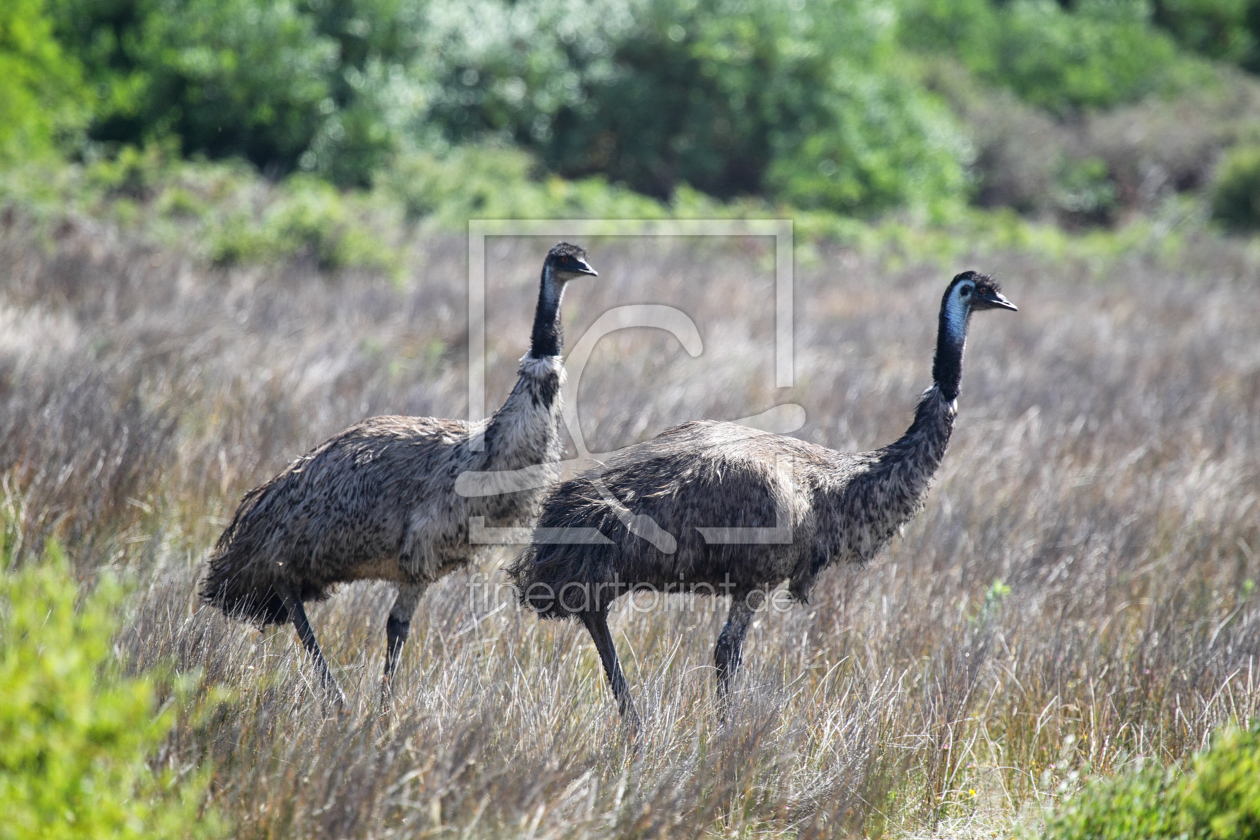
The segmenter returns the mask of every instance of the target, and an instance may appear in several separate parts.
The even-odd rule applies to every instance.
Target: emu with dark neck
[[[544,262],[530,351],[521,361],[518,380],[503,406],[489,419],[476,422],[399,416],[373,417],[344,430],[301,457],[274,478],[246,494],[232,520],[215,545],[201,592],[203,599],[229,615],[262,626],[292,622],[329,692],[340,702],[345,699],[324,658],[306,616],[302,603],[327,598],[339,583],[375,578],[396,584],[398,592],[386,624],[384,695],[389,696],[392,678],[409,631],[410,620],[427,585],[448,572],[474,561],[486,548],[469,542],[469,517],[480,516],[493,523],[532,524],[542,488],[478,497],[461,496],[454,484],[461,473],[509,470],[547,464],[553,481],[562,449],[559,428],[563,371],[559,305],[566,284],[577,277],[595,275],[582,249],[562,242],[551,249]]]
[[[508,569],[523,603],[545,617],[581,619],[595,643],[622,714],[633,723],[637,718],[606,621],[610,603],[633,587],[732,595],[730,612],[713,654],[720,690],[724,695],[741,659],[742,643],[753,615],[770,589],[785,581],[795,598],[805,601],[819,572],[833,563],[868,563],[904,522],[920,510],[953,431],[967,329],[972,312],[985,309],[1015,309],[989,277],[970,271],[957,275],[945,291],[940,312],[932,385],[919,402],[912,425],[900,439],[881,449],[864,453],[842,453],[788,437],[763,433],[730,423],[706,421],[687,423],[620,452],[605,465],[558,485],[544,501],[539,528],[595,528],[609,541],[606,545],[535,542]],[[651,519],[677,542],[670,553],[627,526],[626,512]]]
[[[529,356],[538,359],[559,356],[563,348],[563,333],[560,318],[560,307],[564,290],[564,283],[557,278],[555,266],[548,262],[543,267],[537,304],[533,323]]]

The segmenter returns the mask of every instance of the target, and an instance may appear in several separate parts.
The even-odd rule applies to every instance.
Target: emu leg
[[[627,684],[621,669],[614,644],[607,625],[606,612],[581,612],[580,618],[590,634],[599,653],[611,689],[619,705],[619,711],[624,721],[633,729],[638,727],[638,716],[629,693]]]
[[[755,610],[760,606],[760,600],[747,593],[737,593],[733,595],[727,621],[720,634],[715,648],[714,659],[718,680],[719,696],[725,701],[729,694],[730,682],[742,661],[742,645]]]
[[[386,623],[387,643],[381,696],[382,708],[388,708],[392,695],[392,680],[404,645],[409,635],[410,622],[418,603],[426,588],[427,583],[401,584]]]
[[[322,685],[339,707],[345,706],[345,695],[332,674],[318,644],[303,607],[301,600],[290,590],[285,590],[283,596],[296,630],[305,648],[313,659],[320,676]]]

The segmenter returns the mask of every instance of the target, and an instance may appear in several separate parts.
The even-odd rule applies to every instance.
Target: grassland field
[[[154,763],[185,773],[212,766],[211,805],[229,816],[239,837],[645,838],[1000,837],[1038,830],[1045,812],[1089,775],[1114,773],[1142,761],[1176,762],[1202,746],[1218,723],[1260,717],[1260,259],[1255,242],[1194,234],[1170,249],[1154,238],[1105,259],[990,246],[950,260],[916,260],[822,244],[801,248],[795,267],[794,387],[775,388],[773,240],[607,237],[583,241],[601,277],[572,286],[563,305],[570,347],[603,312],[626,303],[670,304],[692,317],[705,343],[695,359],[660,330],[622,330],[599,342],[579,383],[568,383],[591,452],[611,451],[689,419],[745,417],[789,401],[806,409],[802,438],[840,449],[872,449],[899,436],[929,379],[939,297],[952,274],[969,267],[995,274],[1020,310],[973,319],[955,435],[926,509],[869,568],[827,571],[808,605],[762,612],[750,633],[729,717],[718,715],[710,657],[725,605],[675,596],[651,608],[622,601],[611,622],[645,725],[634,743],[622,732],[593,647],[580,627],[537,620],[514,606],[500,570],[509,550],[430,589],[414,620],[390,719],[378,719],[376,702],[390,592],[383,584],[354,584],[309,612],[351,703],[341,717],[321,702],[310,666],[289,627],[262,634],[199,605],[195,590],[207,552],[244,492],[329,435],[369,414],[390,413],[462,417],[468,413],[467,239],[427,233],[409,247],[401,280],[365,273],[322,274],[305,263],[211,269],[188,248],[152,246],[88,218],[68,218],[50,231],[11,211],[0,223],[0,490],[16,558],[30,563],[47,537],[60,538],[85,583],[109,567],[132,587],[115,651],[132,674],[173,665],[195,680],[178,725]],[[546,239],[496,236],[487,242],[487,401],[493,407],[508,394],[527,340]]]

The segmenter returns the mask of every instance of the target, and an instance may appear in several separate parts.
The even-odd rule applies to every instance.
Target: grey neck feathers
[[[563,347],[563,336],[560,320],[560,307],[564,286],[554,275],[554,270],[549,260],[543,267],[538,301],[532,330],[530,356],[536,358],[542,358],[561,355]]]

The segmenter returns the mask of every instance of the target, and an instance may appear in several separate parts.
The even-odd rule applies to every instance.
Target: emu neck
[[[901,438],[877,452],[877,465],[869,475],[869,481],[884,485],[878,495],[885,500],[888,514],[903,521],[919,508],[949,443],[956,414],[956,400],[960,387],[962,358],[969,315],[969,309],[955,297],[949,297],[942,306],[933,371],[935,382],[924,394],[916,408],[914,421]]]
[[[557,416],[560,408],[560,390],[563,379],[563,366],[559,357],[564,344],[559,317],[564,284],[556,278],[549,261],[543,269],[529,352],[522,358],[517,382],[507,400],[491,419],[485,431],[484,443],[489,459],[485,465],[507,470],[559,460]]]
[[[881,450],[885,462],[896,461],[913,466],[912,472],[921,473],[923,491],[940,464],[950,439],[956,415],[955,401],[948,398],[938,386],[934,386],[925,393],[916,407],[914,421],[900,439]]]
[[[943,304],[940,313],[937,344],[933,367],[933,376],[936,387],[947,402],[955,400],[959,393],[962,371],[962,362],[969,316],[968,308],[956,297],[951,296]]]
[[[541,359],[560,355],[563,348],[563,335],[560,320],[560,305],[565,285],[555,278],[552,266],[548,263],[544,265],[531,339],[530,357]]]

